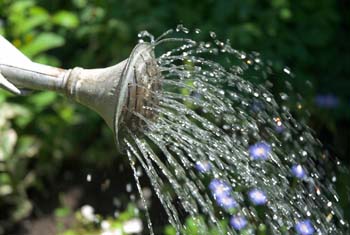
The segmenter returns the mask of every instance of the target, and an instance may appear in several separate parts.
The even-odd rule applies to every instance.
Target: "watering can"
[[[129,58],[111,67],[95,69],[85,69],[78,67],[71,69],[63,69],[49,66],[33,62],[23,54],[8,41],[0,35],[0,86],[10,92],[16,95],[27,95],[28,91],[37,90],[41,91],[46,90],[58,92],[88,107],[98,113],[115,133],[116,138],[121,125],[127,125],[137,127],[135,116],[135,112],[140,113],[146,117],[151,114],[144,108],[147,103],[152,101],[152,95],[153,91],[159,89],[159,81],[160,73],[155,58],[153,47],[150,43],[139,43],[133,50]]]

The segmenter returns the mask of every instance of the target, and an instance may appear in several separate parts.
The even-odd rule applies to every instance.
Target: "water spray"
[[[348,225],[339,207],[337,194],[334,189],[334,182],[320,164],[331,164],[332,159],[325,154],[321,145],[308,126],[291,115],[290,106],[294,92],[288,81],[290,70],[283,70],[283,74],[274,73],[269,64],[265,64],[258,54],[248,54],[234,49],[229,44],[217,40],[215,34],[210,34],[212,41],[206,42],[176,36],[170,38],[172,31],[186,34],[190,31],[182,26],[174,30],[170,30],[155,40],[147,31],[139,34],[151,39],[152,43],[141,43],[136,46],[129,58],[111,67],[100,69],[75,68],[67,70],[52,67],[32,62],[6,40],[0,37],[0,85],[14,94],[25,95],[31,90],[49,90],[58,92],[69,97],[99,113],[114,132],[116,140],[125,145],[125,153],[128,158],[142,199],[142,188],[140,184],[138,166],[142,168],[168,216],[168,221],[180,234],[187,229],[181,218],[185,213],[192,218],[204,218],[196,220],[200,228],[198,234],[206,234],[213,227],[218,234],[297,234],[348,234]],[[280,84],[271,92],[271,79],[278,75]],[[145,209],[151,235],[152,227],[145,203]],[[298,105],[298,112],[302,112],[302,106]],[[162,46],[167,50],[162,55]],[[228,226],[222,224],[225,219]]]
[[[31,61],[9,42],[0,35],[0,86],[4,88],[8,91],[16,95],[25,95],[32,90],[46,90],[58,92],[88,107],[98,113],[115,133],[116,138],[122,122],[130,128],[138,128],[139,122],[132,113],[137,112],[148,118],[152,115],[149,110],[144,109],[146,103],[153,100],[151,95],[152,91],[159,88],[159,81],[160,73],[156,62],[152,45],[148,43],[139,43],[133,50],[129,58],[111,67],[95,69],[85,69],[78,67],[71,69],[63,69],[36,63]]]

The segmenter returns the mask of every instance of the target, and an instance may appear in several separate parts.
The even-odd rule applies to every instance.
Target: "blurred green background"
[[[215,31],[219,38],[230,39],[232,47],[250,52],[255,51],[261,52],[262,56],[272,61],[277,68],[288,65],[295,75],[293,85],[303,92],[303,83],[309,79],[314,87],[304,92],[305,105],[311,112],[310,124],[316,131],[327,149],[342,160],[345,167],[349,168],[350,140],[350,2],[345,0],[317,0],[303,1],[281,0],[178,0],[174,1],[160,0],[49,0],[0,0],[0,33],[36,62],[67,68],[77,66],[89,68],[112,65],[127,57],[137,42],[138,31],[147,30],[157,36],[180,23],[192,29],[199,28],[204,32]],[[36,93],[27,97],[16,97],[0,90],[0,234],[86,234],[90,231],[97,231],[95,227],[84,220],[81,206],[88,203],[94,206],[98,215],[118,227],[125,221],[136,216],[133,203],[126,205],[129,200],[127,190],[122,188],[132,177],[126,158],[118,156],[115,150],[111,132],[97,115],[82,107],[53,93],[47,92]],[[342,190],[344,210],[349,213],[349,196]],[[349,185],[348,179],[340,177],[338,189]],[[117,220],[112,218],[117,207],[123,215]]]

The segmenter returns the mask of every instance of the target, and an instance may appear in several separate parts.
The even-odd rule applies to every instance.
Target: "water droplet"
[[[216,38],[216,33],[214,32],[210,32],[210,37],[214,39]]]
[[[130,193],[132,190],[132,185],[130,183],[126,185],[126,191]]]
[[[290,69],[287,67],[286,66],[283,70],[286,74],[290,75],[291,73]]]
[[[241,52],[240,57],[241,59],[245,59],[246,58],[246,54],[242,53]]]
[[[147,38],[151,41],[149,42],[154,42],[155,40],[154,36],[147,31],[142,31],[138,33],[138,38],[139,36],[140,40],[144,41],[145,38]]]
[[[285,93],[280,93],[280,96],[282,100],[287,100],[288,99],[288,95]]]
[[[87,182],[91,182],[92,178],[91,174],[87,174],[87,179],[86,177]]]
[[[332,178],[332,182],[336,182],[337,180],[336,176],[333,176]]]
[[[183,24],[179,24],[176,28],[177,33],[178,32],[182,32],[187,34],[188,32],[189,34],[189,29],[185,27],[184,26]]]

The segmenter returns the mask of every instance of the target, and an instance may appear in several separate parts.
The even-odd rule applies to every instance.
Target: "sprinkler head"
[[[119,95],[118,105],[116,107],[114,122],[114,129],[117,135],[123,122],[130,130],[135,131],[139,128],[143,128],[144,122],[142,118],[149,120],[154,119],[156,116],[155,111],[149,108],[158,103],[157,97],[155,94],[161,90],[161,73],[156,61],[152,45],[148,43],[141,43],[136,46],[131,54],[123,71],[117,92]]]
[[[143,120],[139,117],[152,118],[155,113],[145,107],[156,101],[153,94],[160,89],[160,72],[156,62],[152,45],[147,43],[140,43],[134,49],[128,59],[121,62],[114,66],[102,69],[94,69],[92,70],[79,68],[75,68],[69,72],[66,84],[66,91],[68,96],[99,113],[114,132],[116,140],[121,128],[126,127],[134,131],[142,127]]]
[[[143,118],[150,119],[155,118],[155,113],[148,108],[146,108],[157,102],[155,93],[161,89],[161,74],[155,58],[153,47],[150,43],[139,43],[133,50],[129,58],[113,66],[100,69],[85,69],[77,67],[72,69],[67,70],[34,63],[27,58],[5,39],[0,36],[0,51],[5,53],[0,53],[0,86],[15,94],[23,95],[25,90],[49,90],[59,92],[90,108],[99,114],[113,131],[117,140],[121,128],[126,127],[133,131],[142,128]]]

